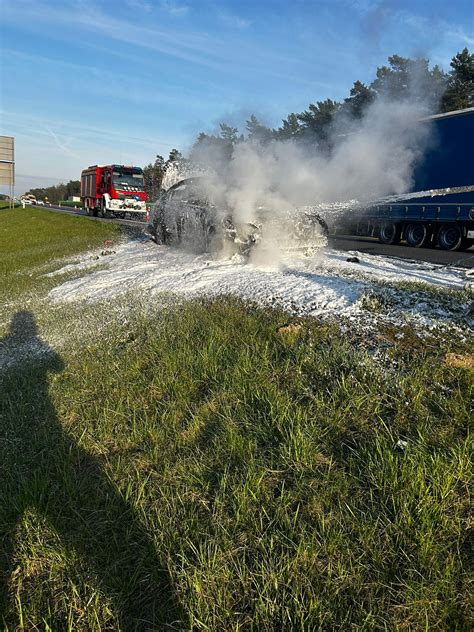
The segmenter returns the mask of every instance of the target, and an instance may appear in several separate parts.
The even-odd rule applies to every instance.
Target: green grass
[[[0,200],[0,208],[1,210],[5,209],[9,209],[10,207],[11,202],[10,202],[7,200]],[[16,208],[20,206],[20,204],[18,203],[14,203],[14,207]]]
[[[43,275],[59,266],[55,260],[80,253],[91,248],[100,246],[107,239],[118,239],[121,233],[117,227],[99,222],[93,222],[86,218],[63,215],[42,209],[28,207],[3,211],[0,217],[0,276],[2,280],[0,287],[0,302],[8,302],[24,293],[34,291],[37,296],[56,283]]]
[[[469,537],[472,442],[469,432],[473,379],[470,371],[445,364],[443,348],[411,347],[393,331],[386,363],[364,349],[364,340],[342,334],[338,326],[303,318],[287,331],[288,315],[232,300],[196,301],[155,310],[135,296],[95,305],[57,306],[39,304],[34,315],[20,312],[21,300],[9,331],[0,341],[0,358],[22,359],[0,372],[0,527],[3,550],[0,567],[3,589],[0,605],[5,629],[124,630],[470,630],[473,622],[470,598],[471,558]],[[55,350],[41,338],[45,333],[62,341]]]

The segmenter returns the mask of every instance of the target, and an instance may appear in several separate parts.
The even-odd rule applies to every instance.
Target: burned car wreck
[[[254,208],[254,222],[239,222],[232,211],[213,202],[205,177],[182,179],[167,190],[162,192],[152,212],[147,230],[158,244],[180,245],[193,252],[231,255],[236,254],[247,256],[257,244],[264,243],[267,238],[282,245],[285,249],[310,251],[315,248],[319,248],[327,243],[328,227],[323,218],[309,207],[298,208],[283,213],[261,206]]]

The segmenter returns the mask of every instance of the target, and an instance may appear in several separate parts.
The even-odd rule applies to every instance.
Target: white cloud
[[[27,24],[26,28],[36,29],[44,22],[50,29],[53,24],[69,28],[72,23],[76,28],[99,34],[101,40],[113,40],[139,48],[208,68],[218,72],[223,70],[227,73],[232,72],[239,76],[245,76],[249,71],[279,78],[287,79],[290,71],[292,82],[313,87],[326,87],[326,83],[303,75],[303,63],[300,57],[290,55],[274,48],[265,48],[254,42],[244,41],[235,37],[234,41],[222,35],[210,35],[206,32],[188,29],[173,29],[161,26],[157,27],[151,22],[146,27],[140,23],[123,20],[102,11],[91,0],[81,0],[81,9],[74,9],[69,5],[55,6],[37,1],[18,0],[4,6],[4,18],[11,19],[18,23]],[[297,66],[300,72],[293,74],[292,69]]]
[[[73,23],[76,29],[80,28],[99,33],[101,38],[105,37],[165,55],[211,68],[218,69],[223,65],[219,54],[225,45],[225,41],[197,32],[187,31],[185,35],[180,31],[161,27],[145,26],[133,21],[122,20],[109,13],[102,11],[92,1],[82,0],[80,6],[62,5],[51,5],[46,3],[17,0],[17,2],[8,4],[3,7],[3,17],[20,24],[28,21],[29,26],[45,23],[51,28],[53,24],[65,26],[68,30]],[[171,3],[170,7],[176,9],[178,5]]]
[[[53,129],[48,126],[44,126],[46,130],[53,139],[57,147],[61,153],[71,156],[75,158],[79,158],[78,154],[70,148],[70,145],[73,141],[69,139],[62,140],[62,139]]]
[[[4,110],[0,110],[0,115],[2,122],[2,128],[13,131],[13,135],[23,135],[28,137],[37,136],[51,136],[47,128],[55,127],[62,135],[66,134],[71,141],[89,143],[94,140],[101,144],[108,141],[115,145],[118,139],[126,142],[135,143],[141,146],[145,145],[154,148],[171,148],[183,143],[183,138],[170,139],[161,134],[161,139],[157,141],[151,137],[136,136],[132,134],[124,133],[123,129],[116,129],[104,127],[96,127],[79,124],[73,121],[53,119]]]
[[[227,26],[234,28],[243,29],[248,28],[252,23],[252,21],[232,13],[220,11],[218,14],[218,17],[221,22]]]
[[[161,8],[171,15],[175,17],[181,17],[187,15],[189,11],[189,7],[187,5],[181,4],[172,0],[161,0],[160,4]]]
[[[462,46],[474,46],[474,32],[468,34],[462,27],[458,26],[459,27],[453,28],[448,30],[447,35],[452,38],[460,41]]]
[[[126,4],[132,8],[133,9],[137,9],[141,11],[149,12],[153,9],[153,5],[145,0],[126,0]]]

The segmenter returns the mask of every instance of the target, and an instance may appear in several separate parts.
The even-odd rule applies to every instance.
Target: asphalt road
[[[39,207],[49,211],[67,213],[67,214],[84,216],[94,221],[99,221],[108,222],[126,225],[132,225],[145,226],[145,222],[141,220],[135,219],[125,219],[111,218],[95,217],[87,215],[84,209],[80,208],[76,209],[72,208],[55,206],[47,206],[43,207]]]
[[[368,254],[382,255],[449,266],[454,266],[466,268],[474,268],[474,246],[466,251],[444,251],[437,248],[414,248],[404,245],[388,245],[380,244],[376,239],[365,237],[339,236],[330,236],[329,243],[330,247],[343,251],[357,251]],[[139,220],[92,217],[87,216],[83,209],[73,209],[65,207],[47,206],[49,207],[39,207],[52,211],[85,216],[94,221],[101,221],[133,226],[145,226],[145,222]]]
[[[329,245],[334,248],[343,251],[357,251],[369,254],[384,255],[399,258],[405,258],[410,260],[427,262],[444,265],[454,265],[459,267],[470,268],[474,268],[474,248],[472,247],[466,251],[446,251],[435,248],[415,248],[404,245],[385,245],[380,243],[375,239],[367,237],[339,236],[334,236],[329,238]]]

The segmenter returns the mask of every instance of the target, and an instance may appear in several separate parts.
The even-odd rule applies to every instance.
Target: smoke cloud
[[[422,104],[405,101],[392,103],[378,99],[368,110],[365,116],[350,133],[341,133],[336,122],[332,135],[333,148],[329,156],[313,146],[299,144],[294,141],[273,141],[264,146],[248,141],[237,143],[229,162],[219,158],[220,168],[216,169],[216,156],[206,146],[196,153],[194,160],[211,174],[209,194],[225,208],[232,209],[239,221],[256,221],[255,211],[261,206],[284,212],[296,207],[328,204],[356,199],[362,204],[385,196],[402,194],[410,190],[413,183],[413,172],[426,149],[430,138],[430,127],[419,123],[420,119],[428,113]]]
[[[292,212],[296,218],[299,209],[315,208],[329,223],[336,223],[342,207],[355,209],[369,203],[391,195],[402,195],[412,189],[414,171],[430,142],[430,126],[419,121],[430,113],[420,99],[393,102],[379,97],[367,110],[363,118],[356,121],[336,120],[332,128],[330,143],[332,147],[331,151],[319,150],[315,144],[273,140],[263,145],[249,140],[239,141],[235,145],[230,159],[217,151],[215,145],[203,143],[194,153],[192,164],[187,164],[185,173],[179,173],[181,178],[200,173],[206,173],[205,183],[206,194],[216,208],[222,210],[222,217],[231,213],[236,224],[260,223],[263,208],[271,212],[273,229],[266,232],[278,233],[278,221],[287,228]],[[172,174],[174,180],[180,179],[177,172]]]

